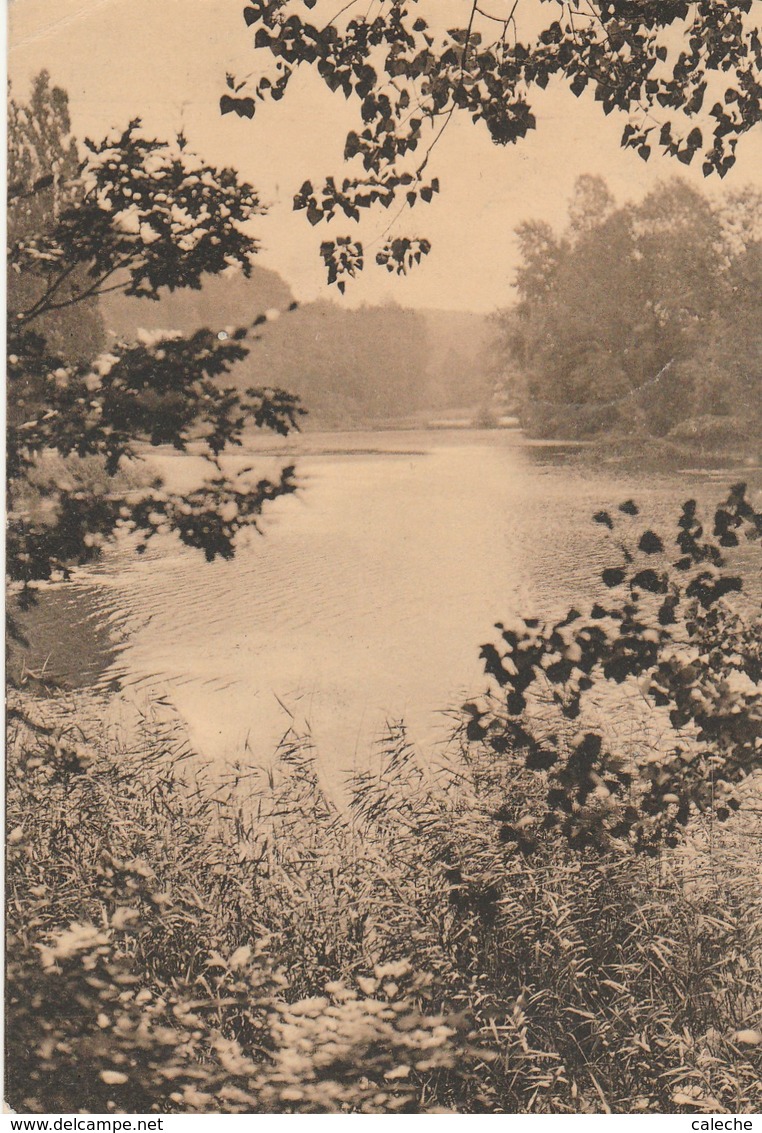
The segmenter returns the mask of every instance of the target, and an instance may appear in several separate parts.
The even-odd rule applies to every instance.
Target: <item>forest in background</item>
[[[547,438],[650,436],[719,447],[753,439],[762,431],[759,391],[762,362],[762,193],[751,187],[733,194],[720,206],[679,177],[661,184],[641,201],[618,205],[601,177],[580,177],[562,229],[528,218],[516,227],[521,260],[515,276],[517,302],[488,316],[465,311],[412,310],[393,303],[349,309],[325,299],[306,304],[286,320],[266,323],[253,353],[233,370],[233,382],[268,382],[298,394],[309,413],[304,427],[335,428],[402,422],[419,423],[456,409],[475,422],[493,424],[505,412],[516,412],[529,435]],[[256,266],[249,280],[239,277],[205,279],[202,290],[164,294],[157,304],[112,293],[101,300],[108,334],[134,334],[138,327],[169,327],[188,333],[209,322],[223,327],[269,309],[284,310],[294,301],[288,285],[275,272]]]
[[[618,204],[601,177],[580,177],[563,228],[528,218],[516,227],[520,258],[515,278],[517,302],[488,316],[466,311],[411,310],[394,303],[348,310],[326,299],[306,304],[283,319],[263,323],[251,353],[232,367],[231,382],[242,389],[253,381],[281,387],[299,396],[308,413],[305,428],[339,428],[401,423],[423,424],[449,412],[480,423],[494,423],[505,412],[515,412],[531,437],[581,438],[631,435],[669,438],[719,448],[756,439],[762,431],[759,390],[762,362],[762,192],[751,187],[732,193],[720,204],[679,178],[661,184],[641,201]],[[255,264],[248,279],[241,274],[205,275],[200,289],[161,290],[159,301],[128,297],[118,290],[45,315],[41,323],[51,347],[67,362],[83,361],[115,339],[133,337],[139,328],[165,328],[189,334],[205,326],[232,327],[268,311],[285,312],[295,300],[289,286],[277,273]],[[10,216],[10,238],[23,241],[44,225],[52,206],[52,188],[15,203]],[[42,141],[41,168],[56,166],[62,179],[75,177],[79,159],[76,143],[51,131]],[[11,308],[24,310],[33,277],[11,273]],[[26,372],[22,414],[42,395],[31,372]],[[77,268],[65,285],[73,295],[85,277]],[[11,163],[23,177],[22,150]]]
[[[531,435],[545,437],[585,437],[609,433],[694,440],[721,446],[762,432],[762,401],[759,396],[762,363],[762,192],[751,187],[730,195],[719,204],[680,178],[662,183],[638,203],[617,204],[602,178],[586,176],[579,178],[563,231],[556,231],[544,221],[526,220],[517,227],[521,258],[516,280],[518,303],[496,315],[495,363],[502,380],[519,400],[521,422]]]
[[[491,402],[492,392],[486,351],[491,332],[487,316],[468,312],[407,309],[395,303],[347,309],[325,299],[303,305],[284,319],[275,319],[261,325],[261,337],[249,357],[234,367],[230,379],[237,385],[266,382],[298,394],[308,413],[303,427],[336,428],[380,424],[459,408],[474,416]],[[231,326],[268,311],[285,311],[294,300],[288,285],[274,272],[255,265],[250,280],[239,276],[206,279],[200,291],[185,290],[162,294],[159,303],[126,298],[117,292],[102,298],[102,310],[108,332],[117,336],[134,335],[138,327],[164,327],[189,333],[204,325]]]

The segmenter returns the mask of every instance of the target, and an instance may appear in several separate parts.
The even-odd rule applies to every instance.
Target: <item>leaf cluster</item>
[[[402,198],[403,206],[428,197],[423,177],[432,149],[454,115],[461,114],[482,125],[497,145],[515,144],[536,128],[531,95],[554,80],[564,82],[578,98],[588,88],[606,115],[616,110],[627,116],[620,143],[647,160],[656,145],[686,165],[701,153],[704,173],[724,176],[735,162],[738,142],[762,117],[762,43],[751,19],[752,0],[632,4],[631,0],[591,3],[582,9],[567,3],[548,5],[548,16],[530,35],[521,29],[519,4],[507,2],[487,11],[474,0],[464,0],[461,25],[443,29],[426,3],[393,1],[363,15],[352,12],[352,2],[337,13],[325,0],[258,1],[244,6],[245,26],[255,29],[255,47],[273,56],[274,70],[258,80],[252,95],[240,95],[245,86],[228,75],[228,85],[236,94],[222,96],[221,112],[253,117],[259,101],[283,98],[291,75],[301,67],[314,70],[329,89],[358,104],[360,124],[346,136],[345,158],[363,167],[343,210],[355,220],[358,209]],[[311,223],[333,214],[335,203],[330,177],[320,193],[297,194],[295,208],[306,207]],[[710,107],[710,89],[719,95]]]
[[[200,288],[203,277],[238,269],[248,278],[257,244],[249,225],[263,211],[255,191],[230,169],[216,169],[191,154],[182,135],[173,144],[145,137],[138,120],[99,143],[86,142],[86,156],[72,168],[76,147],[63,137],[68,127],[67,96],[40,78],[29,108],[16,107],[11,125],[20,188],[11,205],[9,262],[12,306],[9,314],[8,575],[23,586],[68,576],[72,565],[90,562],[117,532],[136,535],[139,552],[156,533],[175,532],[184,544],[201,550],[208,559],[232,557],[238,531],[254,527],[266,502],[297,490],[293,466],[284,467],[276,479],[259,478],[251,467],[230,475],[219,461],[228,449],[241,446],[247,428],[265,428],[283,435],[296,428],[302,411],[297,398],[266,384],[241,391],[223,382],[233,365],[247,357],[266,315],[220,333],[206,328],[186,336],[173,331],[140,332],[137,342],[113,342],[98,351],[76,350],[62,351],[51,322],[64,313],[88,311],[108,290],[155,301],[165,289]],[[161,446],[194,451],[209,461],[212,473],[198,489],[187,493],[170,492],[154,474],[125,487],[123,474],[143,464],[147,450]],[[84,485],[60,468],[57,482],[44,475],[51,455],[101,462],[106,483]],[[47,161],[57,194],[51,199],[46,176],[39,176]]]
[[[466,705],[468,738],[485,744],[498,755],[522,751],[526,768],[542,777],[545,790],[544,814],[527,813],[519,824],[506,827],[505,836],[529,851],[537,847],[536,822],[546,831],[560,831],[572,846],[657,853],[663,844],[676,845],[694,813],[712,811],[723,821],[739,806],[735,788],[760,767],[762,735],[762,628],[755,599],[746,605],[730,600],[742,592],[742,577],[725,571],[727,553],[744,538],[756,545],[762,535],[762,518],[747,499],[745,485],[739,483],[715,511],[710,534],[701,523],[695,499],[685,502],[678,520],[672,558],[665,538],[648,528],[617,540],[622,523],[632,527],[640,513],[632,501],[623,502],[616,517],[602,510],[593,519],[608,532],[622,559],[600,573],[612,599],[594,602],[585,616],[575,608],[553,625],[527,618],[500,625],[501,642],[482,647],[485,669],[498,692],[485,702]],[[655,747],[646,730],[628,746],[610,734],[605,721],[617,708],[615,690],[644,699],[664,719],[664,731]],[[597,709],[599,720],[591,727],[590,707]],[[543,703],[545,712],[531,711]]]

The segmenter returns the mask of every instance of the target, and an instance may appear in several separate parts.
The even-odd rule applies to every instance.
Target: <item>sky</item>
[[[371,263],[343,300],[327,283],[318,250],[325,235],[361,235],[369,253],[381,241],[391,218],[382,209],[363,219],[361,231],[344,218],[330,230],[323,223],[312,230],[302,213],[292,212],[292,197],[304,181],[342,172],[343,138],[355,124],[356,106],[333,94],[310,72],[298,77],[282,102],[261,104],[253,121],[218,114],[228,70],[241,78],[259,73],[271,56],[253,49],[253,34],[242,21],[243,0],[56,0],[10,0],[8,69],[15,97],[24,99],[33,76],[45,67],[56,84],[68,90],[75,135],[99,138],[137,116],[154,135],[167,138],[182,128],[192,148],[208,161],[233,166],[256,187],[270,209],[259,225],[262,265],[279,271],[302,303],[322,296],[350,305],[392,301],[412,307],[488,311],[510,303],[517,258],[514,226],[530,216],[561,226],[576,177],[588,173],[604,175],[618,200],[639,199],[660,181],[679,174],[719,195],[751,182],[762,187],[762,126],[740,143],[738,164],[723,182],[704,182],[699,165],[689,169],[656,154],[648,164],[618,145],[625,120],[612,114],[608,119],[586,95],[578,100],[567,90],[552,88],[533,97],[538,129],[513,147],[493,146],[483,126],[454,117],[428,166],[443,190],[433,203],[406,212],[387,235],[425,236],[432,242],[432,253],[406,278],[393,277]],[[438,11],[462,26],[470,6],[463,0],[437,0]]]

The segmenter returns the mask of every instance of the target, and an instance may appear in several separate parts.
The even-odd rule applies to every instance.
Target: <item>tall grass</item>
[[[529,848],[513,827],[536,780],[472,743],[456,747],[434,769],[418,757],[401,726],[390,727],[373,773],[358,775],[348,785],[347,806],[338,808],[323,791],[309,742],[289,736],[267,770],[239,765],[222,784],[192,758],[176,729],[151,723],[139,744],[83,741],[71,724],[96,737],[82,703],[19,701],[13,713],[9,751],[9,1098],[15,1109],[40,1111],[321,1112],[754,1112],[762,1107],[762,899],[755,873],[762,860],[750,803],[720,829],[695,827],[688,846],[654,861],[572,852],[551,835]]]

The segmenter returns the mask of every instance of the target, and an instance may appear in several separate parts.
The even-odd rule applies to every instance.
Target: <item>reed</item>
[[[533,784],[476,743],[422,760],[400,725],[391,726],[370,771],[348,782],[346,805],[336,806],[323,789],[309,740],[289,735],[267,768],[237,764],[222,783],[190,753],[179,729],[147,720],[137,743],[95,737],[98,706],[91,701],[17,699],[11,706],[8,783],[9,1099],[21,1111],[86,1112],[754,1112],[762,1108],[762,899],[754,874],[761,862],[753,787],[740,813],[716,830],[694,825],[686,845],[655,860],[576,852],[551,836],[528,854],[517,841],[500,840],[511,806],[521,815]]]

